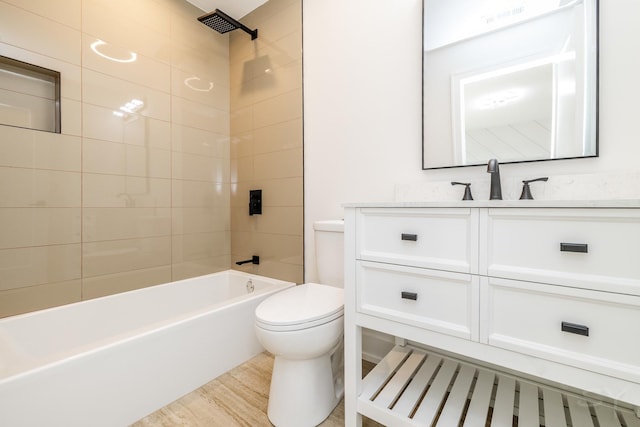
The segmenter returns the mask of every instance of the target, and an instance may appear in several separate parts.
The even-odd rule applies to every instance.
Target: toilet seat
[[[344,290],[331,286],[313,283],[306,283],[275,294],[263,301],[256,309],[256,325],[264,329],[274,331],[291,331],[307,329],[330,322],[343,316],[344,310]]]

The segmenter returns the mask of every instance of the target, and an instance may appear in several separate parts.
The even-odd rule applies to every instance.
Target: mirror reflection
[[[489,159],[496,158],[502,163],[597,156],[597,0],[424,0],[424,102],[423,169],[486,164]]]

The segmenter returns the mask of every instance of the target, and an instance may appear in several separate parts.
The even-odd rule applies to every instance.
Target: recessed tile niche
[[[43,131],[60,133],[60,72],[44,68],[6,57],[0,55],[0,124]]]

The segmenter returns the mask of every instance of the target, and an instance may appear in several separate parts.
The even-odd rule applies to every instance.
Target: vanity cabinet
[[[486,399],[495,417],[500,417],[500,393],[506,402],[532,395],[532,410],[537,420],[538,395],[549,399],[548,418],[553,412],[564,418],[563,406],[572,406],[571,418],[580,419],[580,404],[571,405],[575,396],[598,396],[631,408],[640,406],[640,206],[636,202],[561,206],[537,201],[528,203],[490,201],[443,204],[354,204],[345,206],[345,419],[348,426],[359,424],[360,413],[388,425],[423,425],[413,417],[426,412],[443,426],[451,405],[427,402],[424,390],[442,388],[443,402],[456,392],[465,400],[471,393],[464,387],[497,387]],[[395,336],[398,345],[365,379],[361,381],[362,328],[372,329]],[[628,420],[627,425],[640,425],[629,409],[610,416]],[[573,392],[568,398],[553,388],[535,389],[535,380]],[[466,403],[465,414],[475,408],[473,400]],[[527,408],[523,400],[518,411],[522,415]]]
[[[356,253],[356,292],[358,312],[401,323],[477,341],[479,336],[478,313],[479,283],[477,275],[470,274],[478,272],[478,210],[463,209],[369,209],[360,211],[357,224]]]
[[[498,277],[590,289],[634,295],[640,295],[640,210],[636,209],[505,209],[483,209],[482,254],[482,274],[491,277]]]
[[[399,265],[358,261],[356,268],[356,303],[358,312],[389,320],[475,341],[477,341],[479,336],[478,313],[479,282],[477,276],[436,270],[431,270]]]
[[[478,273],[478,232],[478,211],[464,208],[452,209],[373,209],[359,210],[357,226],[356,251],[356,259],[361,260],[428,268],[430,269],[466,273]]]
[[[640,383],[640,332],[640,297],[551,285],[493,278],[488,278],[483,288],[482,311],[483,326],[481,342],[489,345],[615,377]]]

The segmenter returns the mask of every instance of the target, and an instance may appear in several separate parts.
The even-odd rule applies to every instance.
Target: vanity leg
[[[357,327],[345,328],[345,395],[345,427],[362,427],[362,417],[357,411],[357,397],[361,394],[362,372],[362,327]]]
[[[362,384],[362,327],[356,324],[357,303],[356,298],[356,265],[354,261],[357,255],[355,233],[356,217],[354,209],[346,209],[344,219],[345,223],[344,248],[345,263],[344,288],[345,299],[344,304],[344,342],[345,360],[344,365],[345,391],[344,395],[345,403],[345,427],[362,427],[362,417],[357,411],[357,398],[361,394]]]

